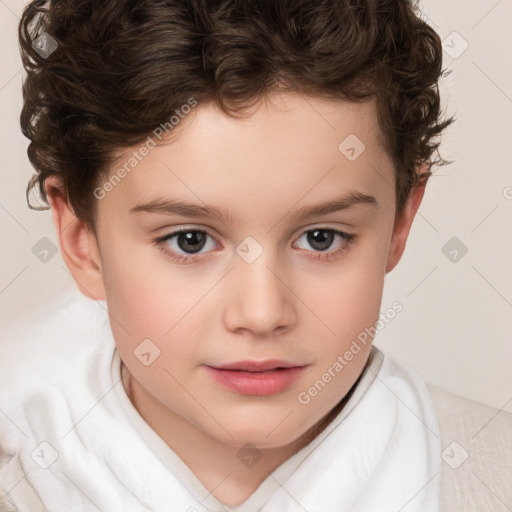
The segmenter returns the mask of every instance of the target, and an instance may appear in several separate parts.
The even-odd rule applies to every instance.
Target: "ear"
[[[421,182],[411,190],[408,200],[400,216],[396,216],[386,266],[386,274],[394,269],[400,260],[405,249],[406,243],[410,230],[413,221],[421,203],[425,190],[426,184],[426,180],[421,180]],[[426,166],[424,163],[417,172],[426,171]]]
[[[59,243],[62,256],[67,266],[74,278],[80,291],[89,298],[96,300],[105,300],[105,293],[99,248],[94,233],[80,220],[75,215],[68,201],[67,194],[61,181],[55,176],[49,176],[45,181],[45,190],[51,207],[53,220],[59,239]]]

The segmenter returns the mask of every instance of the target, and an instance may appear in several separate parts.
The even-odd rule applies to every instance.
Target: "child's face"
[[[370,342],[338,371],[332,369],[358,336],[378,321],[385,273],[397,263],[403,247],[392,241],[395,212],[395,179],[393,167],[380,142],[375,103],[328,102],[288,93],[274,98],[274,103],[261,103],[254,115],[244,121],[230,118],[211,105],[198,105],[191,113],[184,130],[175,142],[153,148],[98,204],[98,237],[102,278],[116,344],[131,377],[139,401],[146,404],[146,416],[172,425],[172,418],[183,419],[221,441],[238,446],[250,441],[261,447],[279,447],[297,439],[334,407],[360,376],[370,349]],[[228,372],[235,377],[235,389],[221,382],[221,372],[209,368],[241,361],[265,361],[277,359],[305,368],[282,378],[263,373],[241,382],[242,373]],[[220,209],[230,217],[223,221],[199,214],[189,217],[174,213],[131,211],[135,207],[155,201],[176,201]],[[303,217],[293,215],[306,207],[325,204],[355,193],[374,198],[337,211]],[[168,240],[155,245],[153,241],[181,229],[201,231]],[[113,175],[141,145],[131,149],[112,168]],[[307,392],[319,378],[325,384],[319,393]],[[354,236],[352,242],[327,230],[338,230]],[[354,135],[365,145],[361,152]],[[188,262],[172,258],[188,255]],[[322,375],[330,371],[330,382]]]

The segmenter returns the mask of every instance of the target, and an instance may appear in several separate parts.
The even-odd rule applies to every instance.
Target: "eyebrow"
[[[232,223],[235,219],[227,209],[213,206],[188,203],[184,201],[164,198],[158,198],[148,202],[140,203],[133,207],[129,210],[130,214],[147,213],[171,215],[194,218],[202,217],[215,219],[227,224]],[[348,209],[358,205],[368,205],[376,207],[378,203],[374,196],[359,192],[351,191],[343,196],[329,201],[314,205],[305,206],[291,213],[286,214],[284,217],[288,216],[290,220],[299,220],[315,216],[319,216]]]

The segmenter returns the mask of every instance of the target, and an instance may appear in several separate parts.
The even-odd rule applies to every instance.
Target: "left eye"
[[[303,233],[299,238],[297,242],[304,238],[305,238],[308,244],[312,247],[314,251],[318,251],[323,252],[329,249],[332,244],[335,237],[340,237],[342,244],[350,242],[352,235],[333,229],[326,229],[316,228],[318,229],[309,230]]]

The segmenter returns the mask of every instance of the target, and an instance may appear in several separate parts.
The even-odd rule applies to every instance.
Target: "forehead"
[[[376,105],[373,100],[357,103],[308,97],[294,93],[280,93],[263,100],[254,106],[248,117],[236,118],[228,116],[212,103],[200,104],[186,115],[171,141],[163,145],[153,136],[157,145],[136,163],[108,196],[108,200],[127,210],[143,200],[148,201],[163,197],[181,198],[235,209],[252,207],[259,211],[279,207],[288,208],[328,197],[337,197],[344,191],[351,190],[381,197],[385,202],[394,197],[394,172],[389,158],[384,149],[377,119]],[[137,147],[124,152],[111,168],[111,175],[126,163]]]

